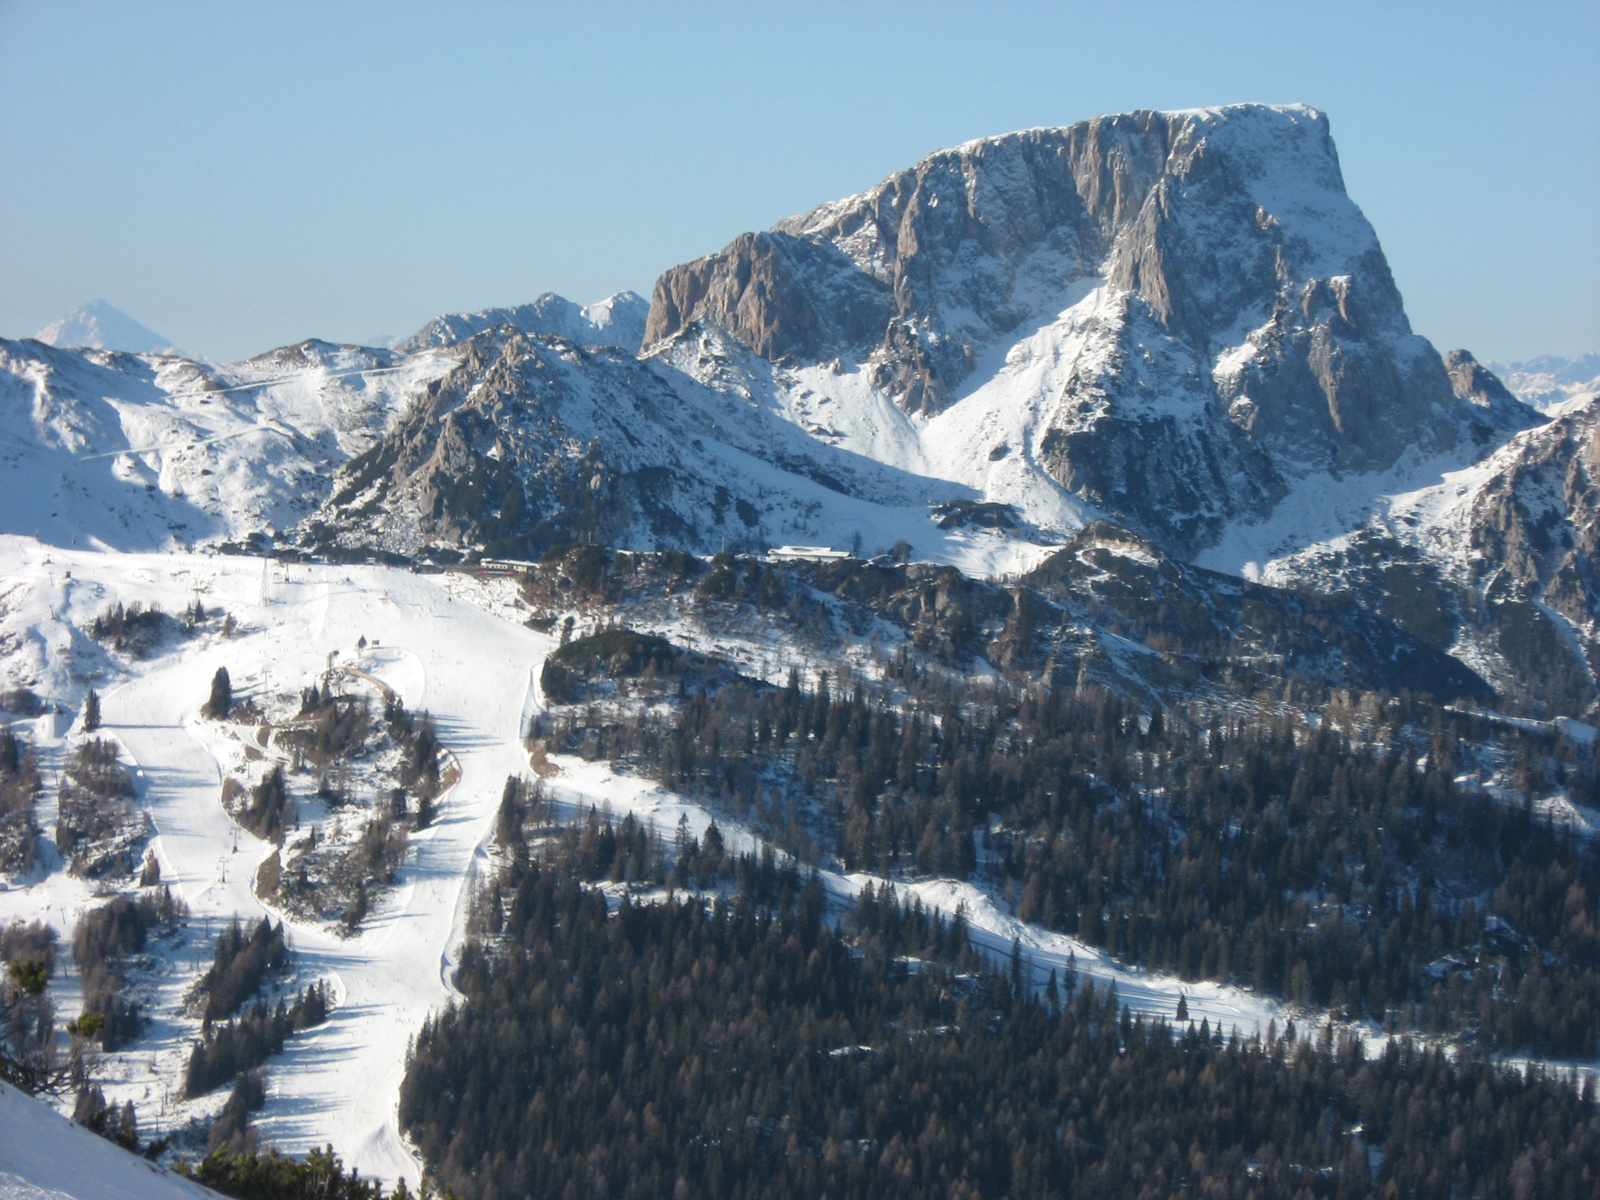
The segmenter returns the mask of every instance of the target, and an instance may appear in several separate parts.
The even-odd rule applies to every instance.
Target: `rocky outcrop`
[[[1167,113],[1143,111],[985,139],[935,154],[865,192],[738,239],[720,253],[666,272],[656,285],[645,336],[647,350],[697,325],[718,327],[769,361],[800,365],[836,359],[863,367],[873,385],[907,411],[931,418],[982,385],[999,351],[1055,324],[1078,346],[1034,444],[1037,465],[1074,495],[1187,555],[1204,548],[1227,522],[1263,518],[1300,477],[1386,471],[1409,449],[1448,450],[1468,423],[1506,433],[1536,419],[1459,361],[1460,395],[1435,349],[1412,332],[1376,235],[1346,193],[1326,117],[1310,107],[1241,106]],[[1093,313],[1081,312],[1084,294],[1094,294]]]
[[[1477,361],[1471,353],[1462,348],[1446,352],[1444,363],[1455,395],[1482,408],[1490,408],[1497,404],[1507,405],[1518,403],[1515,397],[1493,373]]]
[[[560,339],[532,337],[502,326],[465,341],[457,366],[418,397],[388,435],[341,470],[333,498],[309,529],[316,544],[376,547],[401,553],[482,551],[488,554],[522,556],[563,541],[625,541],[639,515],[639,469],[650,463],[665,481],[672,476],[673,459],[657,445],[638,455],[639,435],[662,441],[659,421],[640,417],[672,396],[645,368],[615,350],[582,350]],[[663,495],[658,515],[671,525],[674,496]]]
[[[1487,699],[1492,693],[1482,678],[1444,652],[1357,603],[1351,596],[1269,587],[1210,572],[1167,556],[1145,538],[1106,523],[1094,523],[1022,580],[1050,600],[1087,615],[1116,633],[1154,648],[1191,680],[1226,677],[1235,685],[1242,682],[1242,663],[1277,681],[1297,676],[1330,685],[1376,690],[1425,692],[1442,699]]]
[[[720,253],[668,271],[657,283],[644,335],[646,345],[668,337],[697,320],[725,329],[739,341],[768,360],[812,360],[867,353],[882,334],[893,311],[889,289],[883,282],[858,270],[850,258],[830,243],[779,232],[743,234]]]
[[[1457,349],[1446,352],[1444,362],[1455,396],[1478,410],[1481,423],[1496,429],[1530,428],[1542,423],[1543,419],[1538,411],[1520,401],[1491,370],[1480,363],[1465,349]]]
[[[1536,680],[1548,703],[1593,712],[1597,698],[1596,673],[1600,668],[1600,399],[1517,440],[1496,462],[1497,469],[1473,500],[1468,526],[1474,582],[1510,677],[1524,682]]]
[[[526,558],[554,545],[574,542],[706,552],[722,549],[765,549],[776,542],[839,537],[842,510],[859,522],[863,504],[913,504],[925,482],[817,442],[795,426],[749,405],[744,397],[699,387],[670,370],[609,347],[582,347],[560,337],[527,335],[501,325],[457,346],[455,367],[429,384],[382,439],[340,469],[333,496],[306,526],[308,542],[322,551],[376,549],[408,555],[481,553]]]
[[[1538,716],[1565,715],[1592,718],[1600,711],[1600,539],[1600,401],[1596,401],[1516,437],[1480,467],[1481,477],[1450,504],[1442,501],[1450,484],[1409,497],[1385,518],[1351,536],[1275,563],[1269,575],[1274,582],[1352,595],[1365,606],[1390,617],[1415,636],[1478,665],[1499,691]]]

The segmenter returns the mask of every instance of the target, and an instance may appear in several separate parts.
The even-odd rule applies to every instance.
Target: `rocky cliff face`
[[[680,336],[695,323],[720,327],[761,356],[783,365],[838,359],[861,365],[875,387],[925,419],[959,405],[993,372],[995,356],[1064,319],[1087,284],[1095,285],[1093,310],[1075,312],[1076,358],[1054,385],[1028,451],[1040,468],[1070,492],[1186,554],[1201,549],[1229,520],[1260,519],[1304,474],[1383,471],[1413,447],[1440,451],[1456,442],[1463,417],[1520,428],[1514,408],[1460,401],[1440,355],[1413,331],[1373,230],[1346,194],[1326,118],[1313,108],[1249,106],[1167,113],[1139,112],[986,139],[931,156],[870,190],[736,240],[723,252],[667,272],[656,285],[645,336],[646,347]]]
[[[1325,592],[1347,592],[1368,608],[1391,617],[1414,635],[1471,663],[1503,693],[1537,715],[1595,716],[1600,706],[1595,674],[1600,670],[1600,398],[1517,437],[1485,461],[1445,484],[1394,499],[1387,511],[1362,530],[1273,564],[1268,575],[1273,582]]]

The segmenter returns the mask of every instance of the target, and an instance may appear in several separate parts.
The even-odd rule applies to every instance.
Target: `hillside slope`
[[[38,1101],[6,1085],[0,1084],[0,1198],[8,1200],[215,1200],[219,1193],[178,1177],[84,1129]]]
[[[1600,696],[1595,677],[1600,663],[1600,398],[1591,398],[1549,423],[1519,435],[1493,456],[1426,489],[1389,498],[1381,512],[1352,534],[1317,544],[1267,565],[1265,578],[1282,586],[1346,591],[1367,607],[1391,617],[1414,635],[1474,666],[1506,696],[1538,715],[1593,716]]]
[[[220,367],[179,357],[56,349],[35,341],[0,341],[0,527],[64,546],[74,542],[140,550],[242,537],[293,527],[328,494],[333,469],[371,444],[393,421],[408,394],[452,365],[434,353],[412,356],[312,341]]]

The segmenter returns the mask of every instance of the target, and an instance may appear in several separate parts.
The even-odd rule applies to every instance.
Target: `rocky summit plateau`
[[[0,1196],[192,1195],[517,1197],[1592,1196],[1600,1189],[1600,765],[1600,377],[1594,356],[1493,365],[1414,333],[1377,234],[1347,193],[1328,117],[1313,107],[1249,105],[1114,115],[971,141],[663,273],[651,292],[450,312],[381,347],[308,340],[228,364],[189,357],[103,304],[0,348],[0,1111],[40,1135],[19,1151],[0,1126]]]

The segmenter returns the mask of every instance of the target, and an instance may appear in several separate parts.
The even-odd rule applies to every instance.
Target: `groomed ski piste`
[[[132,1046],[104,1057],[97,1076],[110,1101],[134,1100],[145,1139],[181,1129],[218,1111],[227,1091],[181,1101],[183,1066],[200,1022],[182,1012],[184,996],[209,961],[213,934],[232,918],[285,920],[293,951],[293,986],[328,980],[335,1004],[327,1022],[290,1038],[283,1053],[268,1061],[268,1102],[254,1120],[263,1142],[295,1155],[328,1144],[365,1176],[418,1184],[421,1166],[396,1127],[396,1105],[409,1041],[427,1016],[457,996],[450,983],[472,889],[487,868],[495,815],[507,775],[532,775],[524,734],[541,701],[536,680],[554,640],[529,628],[512,580],[455,573],[431,575],[378,566],[285,564],[249,557],[63,551],[28,538],[0,539],[0,665],[8,688],[24,679],[56,710],[12,724],[30,737],[45,775],[37,816],[44,842],[36,871],[0,892],[0,920],[47,920],[61,937],[52,997],[64,1022],[81,1002],[69,950],[73,925],[106,894],[67,874],[53,842],[56,782],[90,685],[102,694],[102,737],[114,738],[137,783],[139,807],[148,815],[162,879],[191,909],[186,936],[154,947],[159,979],[145,982],[151,1026]],[[381,894],[353,937],[332,923],[297,921],[263,904],[252,889],[257,869],[274,848],[236,825],[219,802],[224,765],[236,743],[198,713],[217,667],[228,668],[237,698],[291,695],[340,666],[353,667],[393,690],[412,712],[429,711],[458,772],[430,827],[412,834],[397,885]],[[1134,1013],[1170,1021],[1184,996],[1191,1020],[1244,1035],[1308,1015],[1232,986],[1185,982],[1127,967],[1073,938],[1017,921],[998,898],[971,882],[923,879],[894,881],[897,891],[947,915],[964,912],[973,941],[1003,959],[1017,946],[1036,984],[1070,969],[1109,985]],[[669,840],[683,817],[697,837],[712,820],[709,810],[654,783],[576,757],[556,756],[546,787],[563,819],[595,807],[647,819]],[[195,598],[232,616],[236,628],[171,642],[142,662],[113,658],[82,631],[115,600],[180,612]],[[875,878],[822,872],[822,880],[840,907]],[[748,830],[718,817],[730,850],[760,845]]]

